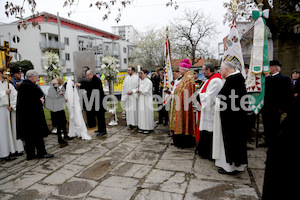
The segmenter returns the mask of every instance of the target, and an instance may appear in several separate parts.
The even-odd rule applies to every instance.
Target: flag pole
[[[9,83],[10,85],[9,80],[10,74],[10,70],[8,67],[6,72],[7,78],[7,86],[8,90],[10,90]],[[12,132],[13,135],[12,121],[11,112],[11,110],[9,110],[9,111],[9,119]],[[8,94],[8,107],[11,107],[10,94]]]
[[[238,4],[236,0],[233,0],[232,7],[232,8],[234,12],[234,21],[236,21],[237,12],[238,8]]]

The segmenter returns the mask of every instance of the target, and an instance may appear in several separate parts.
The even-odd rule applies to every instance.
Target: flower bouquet
[[[120,72],[116,69],[119,67],[119,60],[117,58],[111,56],[107,56],[102,59],[103,64],[101,66],[102,69],[104,69],[104,74],[106,78],[106,79],[109,83],[111,81],[116,82],[118,81],[117,76],[117,74]]]
[[[47,82],[49,82],[55,78],[60,76],[62,66],[59,58],[58,54],[51,52],[46,51],[43,56],[42,58],[43,64],[42,68],[47,74]]]
[[[120,72],[116,69],[119,67],[119,61],[117,58],[110,56],[105,56],[102,61],[103,63],[101,66],[101,67],[104,71],[105,78],[109,83],[109,91],[110,95],[114,95],[114,82],[118,82],[117,75]],[[109,112],[110,113],[112,118],[110,123],[107,125],[114,126],[118,124],[118,121],[116,111],[114,104],[111,104]]]

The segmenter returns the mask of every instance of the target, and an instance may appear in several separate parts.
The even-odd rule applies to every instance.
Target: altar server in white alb
[[[138,125],[138,120],[137,99],[136,99],[134,94],[133,93],[133,89],[137,88],[139,76],[135,73],[135,68],[133,67],[129,67],[128,70],[128,76],[124,79],[122,92],[122,96],[121,101],[125,103],[126,119],[127,124],[129,127],[129,129],[132,129]]]
[[[9,90],[8,88],[6,70],[4,69],[0,69],[0,128],[1,126],[0,135],[0,158],[3,158],[8,159],[11,153],[16,155],[19,154],[24,151],[23,145],[21,140],[17,140],[16,137],[16,112],[17,92],[13,85],[9,83]],[[10,101],[11,105],[9,107],[8,98],[8,94],[10,97]],[[9,113],[11,110],[11,119]]]
[[[152,84],[151,79],[147,78],[148,70],[146,69],[142,69],[140,73],[139,72],[140,80],[138,84],[138,88],[134,89],[133,92],[138,100],[138,126],[139,132],[146,134],[150,131],[154,129],[154,112],[153,107],[152,88]]]

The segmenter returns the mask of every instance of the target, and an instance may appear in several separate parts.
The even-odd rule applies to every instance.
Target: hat
[[[281,63],[280,65],[279,61],[275,60],[271,60],[273,61],[270,61],[269,66],[280,66],[281,68]]]
[[[189,60],[190,59],[184,59],[184,60],[180,62],[180,67],[184,68],[189,69],[191,68],[191,64]]]
[[[10,72],[12,75],[16,73],[17,73],[21,72],[21,68],[19,67],[11,67]]]

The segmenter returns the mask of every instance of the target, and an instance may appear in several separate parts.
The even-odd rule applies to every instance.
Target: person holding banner
[[[213,128],[214,120],[215,106],[215,102],[217,95],[220,91],[223,85],[223,81],[220,73],[214,73],[214,65],[211,63],[205,63],[202,68],[203,74],[207,79],[203,85],[200,89],[199,94],[201,106],[200,124],[199,128],[200,132],[200,137],[198,142],[199,142],[197,150],[200,156],[206,159],[212,159],[212,150]]]
[[[0,136],[0,158],[4,158],[6,161],[11,159],[10,154],[20,155],[24,150],[23,145],[21,140],[17,140],[16,135],[16,116],[15,112],[17,97],[17,92],[13,85],[9,83],[9,90],[7,83],[6,78],[7,80],[6,70],[2,68],[0,71],[0,123],[1,127]],[[9,107],[8,99],[8,95],[10,95],[10,101],[11,105]]]
[[[136,75],[134,67],[128,67],[128,76],[125,77],[123,84],[122,92],[122,96],[121,101],[125,103],[126,119],[127,124],[131,130],[138,125],[138,119],[137,100],[133,94],[133,89],[135,89],[138,84],[138,79],[139,79],[138,75]]]
[[[194,80],[193,71],[189,69],[191,68],[191,64],[188,59],[184,59],[180,64],[180,72],[183,77],[180,82],[177,86],[174,92],[174,96],[175,98],[173,102],[172,110],[171,123],[171,129],[174,130],[173,141],[175,146],[181,148],[190,148],[195,146],[195,130],[196,126],[195,122],[195,115],[193,109],[193,97],[195,90],[195,84]]]

